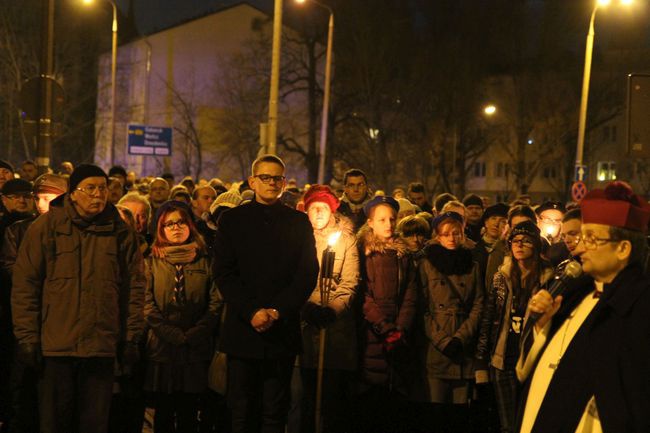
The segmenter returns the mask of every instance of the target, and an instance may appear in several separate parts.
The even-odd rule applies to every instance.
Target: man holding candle
[[[228,355],[228,403],[232,412],[232,432],[284,432],[289,402],[289,385],[296,354],[300,351],[300,310],[316,285],[318,265],[312,228],[306,215],[283,205],[279,199],[285,184],[285,166],[281,159],[272,155],[265,155],[254,161],[248,182],[255,194],[255,199],[249,203],[224,212],[220,217],[214,245],[214,274],[219,288],[227,304],[227,310],[220,337],[220,349]]]
[[[349,393],[349,387],[352,375],[357,366],[357,342],[354,316],[351,306],[357,287],[359,276],[359,260],[353,223],[347,218],[337,213],[339,201],[327,185],[313,185],[304,196],[305,210],[311,222],[316,243],[316,248],[321,267],[321,279],[302,310],[303,327],[302,332],[304,352],[300,358],[301,373],[304,391],[302,413],[301,432],[311,432],[314,427],[314,400],[316,392],[316,371],[318,364],[321,329],[326,329],[323,365],[324,369],[323,410],[324,432],[344,431],[346,397]],[[330,294],[320,292],[327,284],[323,277],[332,277]],[[325,261],[333,262],[330,275],[325,275]]]

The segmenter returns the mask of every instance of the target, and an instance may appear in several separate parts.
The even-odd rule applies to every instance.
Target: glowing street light
[[[331,82],[331,70],[333,42],[334,24],[334,14],[332,8],[315,0],[308,0],[311,2],[325,9],[329,12],[329,16],[328,35],[326,53],[325,78],[323,102],[319,151],[318,184],[325,184],[325,176],[326,154],[327,144],[328,122],[330,94]],[[304,4],[307,0],[294,0],[300,4]]]
[[[115,134],[116,112],[116,76],[117,54],[117,38],[118,32],[117,11],[117,7],[113,0],[104,0],[111,4],[113,13],[112,26],[112,39],[111,62],[111,124],[110,128],[111,132],[111,158],[110,156],[111,165],[115,165]],[[82,0],[84,4],[88,5],[92,4],[95,0]]]
[[[583,176],[584,170],[580,170],[583,163],[584,142],[586,126],[588,99],[592,59],[594,39],[595,34],[594,29],[594,24],[597,12],[599,8],[608,6],[612,0],[597,0],[592,11],[586,43],[584,70],[582,91],[579,118],[579,124],[578,139],[576,153],[576,172],[579,173],[579,181],[583,180]],[[621,4],[630,6],[633,2],[633,0],[618,0]]]
[[[489,116],[495,115],[497,111],[497,107],[495,105],[491,104],[488,105],[483,108],[484,115],[485,114]]]

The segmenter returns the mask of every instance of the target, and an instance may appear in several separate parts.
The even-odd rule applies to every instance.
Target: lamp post
[[[110,3],[112,7],[113,16],[112,21],[112,37],[111,60],[111,121],[110,128],[111,132],[110,149],[110,157],[111,165],[115,165],[115,134],[116,112],[116,77],[117,55],[117,37],[118,33],[117,10],[116,3],[112,0],[105,0]],[[90,5],[95,0],[83,0],[84,4]]]
[[[325,9],[329,12],[329,18],[326,54],[325,76],[323,102],[321,128],[319,150],[318,183],[324,184],[326,160],[329,110],[331,82],[331,71],[334,27],[334,13],[331,7],[316,0],[308,0]],[[304,4],[306,0],[296,0],[297,3]]]
[[[280,72],[281,37],[282,27],[282,10],[283,0],[275,0],[273,30],[272,57],[272,62],[270,86],[267,132],[266,152],[270,154],[276,154],[277,148],[277,131],[278,109],[279,78]]]
[[[589,29],[586,40],[585,58],[579,117],[579,126],[575,168],[576,167],[577,181],[583,181],[584,171],[582,168],[583,162],[584,145],[586,126],[589,90],[592,60],[593,49],[595,33],[594,26],[596,14],[600,7],[607,7],[611,2],[611,0],[597,0],[594,6],[590,19]],[[619,0],[622,4],[627,5],[631,4],[634,0]]]

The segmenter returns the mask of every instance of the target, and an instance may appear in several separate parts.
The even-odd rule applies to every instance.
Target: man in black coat
[[[248,204],[224,212],[220,218],[214,246],[214,273],[220,290],[227,304],[227,311],[220,337],[220,349],[228,355],[228,402],[232,412],[232,432],[283,432],[289,405],[289,384],[295,357],[301,348],[299,311],[315,287],[319,270],[312,227],[306,215],[283,205],[279,201],[285,182],[283,161],[275,156],[267,155],[259,158],[254,162],[248,182],[255,193],[255,200]]]
[[[593,282],[576,286],[566,292],[564,301],[560,295],[554,299],[544,289],[534,296],[529,305],[530,311],[543,314],[536,323],[532,341],[524,341],[522,355],[516,369],[520,380],[525,380],[524,409],[520,417],[522,433],[535,432],[650,432],[650,324],[650,279],[644,275],[642,264],[647,250],[645,236],[650,218],[650,205],[642,198],[633,194],[628,185],[622,182],[613,182],[603,190],[595,190],[589,193],[581,203],[583,221],[580,241],[574,252],[580,255],[585,273],[593,277]]]

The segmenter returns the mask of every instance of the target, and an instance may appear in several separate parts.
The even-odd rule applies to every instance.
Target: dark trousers
[[[349,420],[349,413],[347,409],[351,392],[351,385],[354,379],[353,372],[341,370],[323,370],[323,386],[321,398],[321,413],[322,431],[326,433],[340,433],[346,431]],[[315,419],[317,380],[317,369],[301,369],[302,383],[303,387],[300,433],[312,433],[315,429]]]
[[[154,433],[198,433],[198,411],[199,403],[198,394],[180,393],[171,394],[155,393]]]
[[[499,370],[495,368],[490,369],[492,383],[494,384],[494,388],[501,427],[501,432],[506,433],[510,433],[516,431],[516,420],[520,391],[520,386],[514,369]]]
[[[290,380],[295,357],[291,357],[279,359],[248,359],[235,357],[228,355],[228,403],[231,409],[232,433],[280,433],[284,432],[289,405],[290,387]]]
[[[110,405],[111,401],[114,373],[114,358],[106,358],[44,357],[43,373],[40,385],[41,433],[103,433],[107,432]]]
[[[9,423],[9,431],[12,433],[39,433],[38,401],[38,387],[39,373],[33,369],[26,366],[16,359],[11,370],[11,378],[10,383],[13,413]]]
[[[115,379],[119,387],[119,392],[113,395],[110,409],[109,422],[109,431],[112,433],[141,433],[143,428],[145,407],[145,397],[143,389],[143,379],[144,371],[139,368],[132,376],[120,376]]]

